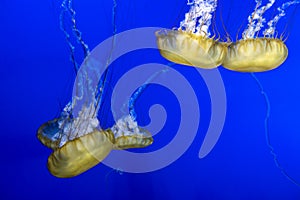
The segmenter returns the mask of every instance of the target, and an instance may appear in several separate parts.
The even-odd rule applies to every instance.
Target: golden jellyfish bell
[[[62,117],[46,122],[39,128],[37,136],[40,141],[46,146],[54,150],[48,158],[48,169],[52,175],[62,178],[67,178],[77,176],[93,167],[102,161],[110,153],[112,149],[121,150],[123,149],[147,147],[153,143],[153,139],[150,133],[146,130],[138,126],[137,122],[129,115],[119,119],[115,125],[112,128],[104,130],[99,130],[96,128],[92,131],[77,137],[74,137],[73,131],[78,129],[69,129],[67,128],[74,124],[74,120],[66,117]]]
[[[114,149],[122,149],[137,148],[141,148],[146,147],[152,144],[153,142],[153,138],[149,132],[145,129],[142,128],[138,126],[137,122],[129,115],[128,115],[119,119],[111,129],[110,131],[114,133],[115,141],[114,145]]]
[[[230,70],[242,72],[261,72],[271,70],[276,68],[282,64],[286,59],[288,54],[288,50],[286,46],[282,40],[273,38],[250,38],[248,39],[243,39],[229,45],[227,55],[224,60],[222,65],[226,68]]]
[[[73,121],[69,121],[64,118],[60,119],[60,118],[55,119],[44,124],[38,129],[38,138],[44,145],[54,150],[48,158],[48,169],[52,175],[61,178],[70,178],[79,175],[100,163],[105,158],[106,158],[113,148],[117,150],[132,148],[140,148],[148,146],[153,143],[153,139],[150,133],[146,130],[139,127],[136,122],[129,116],[119,119],[117,124],[114,125],[111,129],[103,130],[94,129],[93,131],[78,137],[71,139],[70,138],[73,134],[70,132],[64,133],[65,129],[60,126],[60,120],[64,122],[67,128]],[[70,129],[71,132],[74,129]]]
[[[217,41],[212,38],[207,37],[202,35],[199,35],[180,30],[164,30],[156,32],[157,42],[158,47],[162,56],[167,59],[173,62],[180,64],[202,68],[206,69],[210,69],[215,68],[222,64],[227,52],[227,43],[222,43]]]
[[[92,115],[88,115],[94,110],[94,104],[92,103],[89,107],[83,106],[77,118],[70,118],[71,104],[67,104],[60,117],[45,123],[38,129],[37,137],[44,145],[54,150],[48,158],[48,169],[52,175],[62,178],[66,178],[76,176],[84,172],[93,167],[103,160],[110,152],[113,148],[115,140],[114,136],[111,131],[105,130],[98,128],[99,120]]]
[[[115,139],[115,149],[122,149],[137,148],[141,148],[146,147],[152,144],[153,143],[153,139],[150,133],[144,129],[141,129],[140,127],[140,131],[142,131],[148,135],[135,134],[126,136],[120,136]]]
[[[57,177],[64,178],[72,177],[80,174],[84,172],[93,167],[102,161],[110,152],[113,149],[114,137],[110,131],[94,130],[93,132],[83,136],[67,142],[61,147],[57,149],[49,156],[48,161],[48,168],[51,174]]]

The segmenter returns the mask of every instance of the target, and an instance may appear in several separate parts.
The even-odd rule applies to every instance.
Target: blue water
[[[219,68],[225,88],[227,101],[225,124],[218,142],[210,153],[200,160],[198,154],[210,122],[211,112],[210,96],[205,82],[198,72],[191,67],[172,65],[160,56],[157,50],[146,49],[132,52],[116,61],[110,84],[112,88],[122,74],[137,65],[153,62],[169,65],[183,75],[190,83],[198,99],[200,111],[200,120],[188,119],[192,125],[199,125],[196,137],[185,153],[169,166],[156,171],[145,173],[128,173],[100,164],[81,175],[74,178],[60,179],[53,176],[47,170],[47,158],[51,151],[42,145],[36,137],[37,130],[41,124],[58,116],[61,110],[71,98],[75,72],[69,57],[69,50],[63,34],[59,28],[60,1],[49,0],[43,1],[34,1],[3,0],[0,2],[1,36],[0,44],[1,87],[0,114],[1,132],[0,199],[179,199],[300,199],[300,188],[287,179],[276,166],[266,143],[264,122],[266,114],[266,103],[257,84],[250,74],[234,72]],[[289,56],[282,66],[272,71],[256,74],[268,95],[271,107],[269,125],[270,139],[281,165],[291,177],[300,182],[300,157],[299,114],[300,86],[299,82],[300,64],[299,56],[300,48],[300,10],[295,6],[287,10],[287,14],[278,24],[278,34],[285,33]],[[86,0],[74,2],[77,24],[83,35],[85,41],[91,50],[113,34],[114,24],[117,29],[117,33],[139,27],[157,27],[170,28],[178,26],[188,8],[185,0],[117,1],[115,20],[113,24],[112,15],[113,1]],[[173,139],[179,126],[181,113],[179,103],[175,95],[168,88],[154,84],[148,87],[136,102],[136,107],[139,123],[146,126],[150,121],[148,111],[152,104],[162,104],[167,114],[167,120],[162,130],[154,136],[153,146],[135,152],[150,152],[164,147]],[[254,1],[220,0],[215,22],[217,29],[223,39],[225,32],[222,27],[222,22],[234,41],[239,28],[243,29],[246,25],[248,16],[254,8]],[[100,117],[102,125],[107,127],[113,125],[110,109],[104,106]],[[77,43],[75,58],[82,63],[83,53]],[[285,2],[277,0],[275,8]],[[271,9],[267,16],[272,16],[275,9]],[[168,77],[168,72],[161,75]],[[108,96],[105,101],[111,101]]]

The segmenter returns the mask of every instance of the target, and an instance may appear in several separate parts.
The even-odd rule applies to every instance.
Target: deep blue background
[[[61,109],[70,99],[72,84],[75,77],[64,36],[59,29],[60,2],[52,0],[40,1],[1,0],[0,5],[0,56],[1,84],[0,115],[1,152],[0,167],[0,199],[135,199],[300,199],[300,189],[284,177],[276,167],[266,145],[264,131],[265,103],[257,85],[249,74],[230,71],[220,68],[227,95],[227,113],[225,125],[220,139],[211,153],[203,159],[198,159],[198,152],[209,123],[210,111],[210,103],[207,89],[201,77],[193,68],[176,65],[173,67],[184,74],[194,88],[200,101],[201,113],[200,129],[194,142],[185,154],[170,166],[155,172],[140,174],[119,173],[101,164],[77,177],[69,179],[58,179],[49,174],[46,167],[46,161],[50,151],[36,139],[36,131],[41,124],[57,116]],[[286,16],[278,24],[279,34],[285,31],[288,36],[286,43],[289,49],[289,55],[285,63],[278,69],[257,75],[269,96],[272,107],[270,121],[271,141],[283,166],[291,176],[300,182],[300,131],[299,114],[300,86],[299,82],[300,66],[300,27],[300,10],[295,7],[289,9]],[[116,23],[118,32],[134,28],[148,26],[158,26],[168,28],[178,26],[188,8],[185,0],[141,0],[117,1]],[[74,2],[78,26],[91,49],[113,34],[112,19],[112,0],[108,1],[85,0]],[[151,86],[137,102],[137,110],[142,119],[147,122],[147,108],[153,103],[160,103],[166,107],[170,120],[162,132],[155,137],[154,147],[163,147],[171,138],[176,126],[173,122],[178,122],[180,116],[174,95],[165,88]],[[233,39],[240,27],[245,28],[247,18],[254,7],[254,1],[220,0],[216,18],[216,24],[223,38],[222,21]],[[145,64],[152,59],[138,52],[138,56],[128,56],[125,67],[134,66],[137,57],[140,62],[145,57]],[[153,60],[168,63],[154,51]],[[82,57],[82,52],[76,54],[79,61]],[[276,1],[276,7],[284,1]],[[167,95],[166,99],[162,99],[160,95]],[[269,16],[273,14],[271,9]]]

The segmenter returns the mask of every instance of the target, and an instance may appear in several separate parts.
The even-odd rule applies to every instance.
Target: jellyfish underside
[[[37,136],[40,142],[47,147],[53,149],[53,150],[57,149],[59,145],[59,141],[58,136],[60,131],[58,122],[59,118],[56,118],[56,119],[49,121],[40,126],[40,127],[38,130]]]
[[[206,69],[210,69],[215,68],[222,64],[223,61],[227,52],[227,43],[222,43],[210,38],[200,35],[198,35],[179,30],[171,30],[169,31],[160,31],[156,32],[157,42],[158,47],[162,56],[168,60],[180,64],[202,68]]]
[[[58,122],[61,118],[57,118],[44,124],[39,128],[37,136],[42,144],[54,150],[48,159],[48,168],[51,174],[57,177],[64,178],[74,177],[90,169],[99,163],[109,154],[112,149],[118,150],[132,148],[140,148],[148,146],[154,142],[149,132],[139,127],[136,128],[146,134],[137,134],[125,135],[120,132],[121,136],[115,138],[113,131],[111,129],[101,130],[94,129],[94,131],[82,136],[66,142],[63,146],[59,147],[60,141],[60,137],[53,136],[59,134]]]

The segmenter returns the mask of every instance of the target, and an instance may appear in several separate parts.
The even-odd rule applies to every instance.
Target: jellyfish
[[[38,129],[38,137],[44,145],[54,150],[48,159],[48,168],[51,174],[57,177],[71,177],[80,174],[94,166],[104,159],[113,148],[114,138],[111,131],[98,128],[99,122],[97,118],[91,115],[92,111],[95,111],[95,107],[92,105],[89,107],[83,107],[78,117],[72,118],[71,104],[68,104],[62,112],[60,117],[45,123]]]
[[[290,176],[280,163],[273,147],[270,141],[269,124],[269,120],[271,105],[265,90],[259,80],[253,72],[262,72],[271,70],[280,66],[286,59],[288,55],[288,49],[284,42],[283,37],[278,38],[276,32],[276,26],[278,22],[285,14],[285,10],[290,6],[300,3],[300,0],[294,0],[283,3],[277,10],[278,13],[272,19],[267,22],[267,27],[262,31],[266,20],[263,15],[269,9],[273,6],[276,0],[270,0],[262,6],[262,0],[255,0],[256,4],[254,11],[248,18],[248,25],[242,34],[242,39],[235,42],[228,41],[223,43],[210,37],[209,26],[211,22],[212,14],[215,10],[217,6],[217,1],[209,0],[194,0],[188,3],[191,7],[190,11],[185,15],[185,20],[180,23],[180,28],[169,31],[164,30],[156,33],[158,47],[162,56],[171,61],[180,64],[198,67],[207,69],[216,67],[220,65],[227,69],[239,72],[250,72],[259,87],[260,91],[264,98],[267,108],[265,120],[265,130],[266,142],[275,163],[283,175],[296,185],[300,187],[300,183]],[[261,31],[264,36],[259,37]],[[219,48],[221,51],[215,50]]]
[[[180,24],[179,29],[169,30],[162,30],[156,33],[158,47],[162,56],[171,61],[180,64],[208,69],[215,68],[221,65],[225,68],[230,70],[242,72],[261,72],[271,70],[280,66],[286,59],[288,55],[288,49],[284,42],[282,37],[276,38],[276,25],[280,18],[285,15],[285,9],[294,4],[298,4],[300,0],[295,0],[287,2],[277,9],[279,13],[271,20],[267,23],[268,27],[263,32],[263,37],[258,37],[259,32],[263,28],[266,20],[262,15],[274,4],[275,0],[270,0],[266,5],[262,6],[262,0],[256,0],[256,6],[254,11],[248,18],[248,25],[242,35],[242,39],[235,42],[222,42],[210,36],[209,28],[211,24],[212,15],[215,11],[217,6],[217,0],[194,0],[188,3],[191,7],[188,13],[186,13],[185,18]]]
[[[288,49],[281,37],[281,38],[275,37],[275,31],[276,25],[278,21],[281,17],[285,15],[285,9],[292,5],[300,2],[296,0],[287,2],[277,9],[279,13],[273,19],[268,22],[268,26],[263,32],[263,37],[258,37],[259,32],[264,26],[266,20],[263,16],[266,11],[274,4],[275,0],[270,0],[266,5],[262,6],[262,0],[256,0],[256,6],[254,11],[248,18],[248,24],[247,28],[243,31],[242,35],[242,39],[233,43],[228,46],[228,50],[222,65],[224,67],[227,69],[242,72],[261,72],[271,70],[276,68],[280,66],[286,59],[288,55]]]
[[[227,43],[220,42],[212,36],[211,38],[209,28],[211,24],[212,15],[215,11],[217,6],[217,0],[194,0],[188,3],[191,7],[188,13],[185,14],[185,19],[180,23],[180,27],[178,29],[168,30],[163,30],[156,32],[157,42],[158,47],[162,56],[168,60],[180,64],[202,68],[209,69],[215,68],[222,64],[227,52]]]
[[[266,116],[264,122],[265,134],[267,147],[268,147],[272,156],[276,166],[286,178],[299,187],[300,183],[287,173],[279,161],[276,153],[270,141],[269,123],[271,106],[269,98],[261,83],[254,72],[260,72],[272,70],[280,66],[286,59],[288,55],[288,49],[281,37],[279,38],[275,37],[276,29],[276,25],[280,18],[285,15],[285,9],[294,4],[300,3],[300,1],[290,1],[282,4],[277,10],[279,13],[271,20],[267,23],[268,27],[263,32],[263,37],[258,37],[259,33],[264,26],[265,20],[263,14],[274,4],[275,0],[270,0],[266,5],[262,6],[261,0],[256,0],[256,6],[254,11],[248,18],[248,27],[242,32],[242,39],[229,45],[227,54],[222,64],[227,69],[240,72],[251,72],[251,75],[257,84],[264,98],[266,105]]]
[[[64,109],[60,117],[47,122],[40,127],[38,131],[38,138],[44,145],[54,150],[54,152],[48,157],[48,169],[54,176],[63,178],[76,176],[86,171],[99,163],[109,154],[112,149],[117,149],[119,150],[131,148],[140,148],[148,146],[153,143],[153,139],[150,133],[146,130],[139,127],[137,123],[130,114],[121,118],[110,128],[104,130],[99,127],[99,122],[97,118],[94,114],[96,109],[93,103],[88,107],[83,107],[77,118],[72,118],[71,104],[68,104]]]
[[[59,117],[49,121],[40,126],[37,132],[37,136],[41,143],[54,151],[49,155],[47,167],[50,173],[56,177],[65,178],[77,176],[95,166],[99,163],[114,149],[120,150],[124,149],[145,147],[153,143],[153,139],[150,133],[146,130],[139,127],[135,118],[135,112],[133,111],[117,120],[115,124],[111,128],[103,129],[100,125],[98,117],[98,113],[103,100],[108,82],[107,77],[107,73],[109,73],[109,69],[104,72],[103,79],[101,75],[99,68],[106,69],[106,64],[96,63],[90,55],[88,47],[82,39],[80,31],[76,28],[75,17],[75,12],[72,8],[72,0],[64,0],[62,4],[62,12],[60,20],[64,20],[64,13],[69,13],[73,24],[72,31],[75,37],[84,50],[85,56],[85,60],[79,69],[74,54],[74,47],[71,42],[70,35],[66,30],[63,22],[61,21],[61,28],[64,33],[70,48],[71,60],[74,66],[76,77],[72,100],[64,108]],[[136,96],[131,97],[130,102],[134,102],[143,90],[138,88]],[[110,56],[107,61],[109,64]],[[133,105],[131,104],[131,111]]]
[[[130,148],[139,148],[147,146],[153,143],[153,139],[150,133],[145,129],[139,127],[136,120],[137,116],[134,105],[135,105],[136,101],[150,84],[151,81],[162,73],[166,73],[169,69],[163,69],[153,74],[139,87],[137,89],[132,95],[129,99],[127,107],[128,107],[129,113],[128,115],[125,115],[119,119],[116,123],[111,129],[114,134],[115,138],[115,148],[125,149]]]
[[[286,60],[288,53],[288,49],[284,43],[281,39],[273,38],[251,38],[249,39],[243,39],[234,43],[229,46],[227,54],[222,65],[224,68],[235,71],[242,72],[259,72],[268,71],[274,69],[278,67]]]

